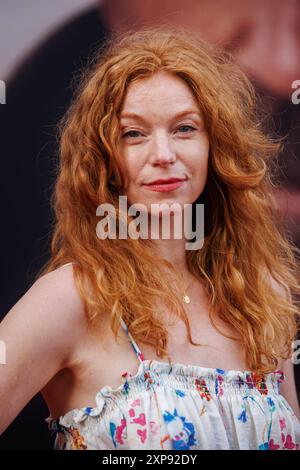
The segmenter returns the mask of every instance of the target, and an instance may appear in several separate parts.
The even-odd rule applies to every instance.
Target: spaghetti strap
[[[61,267],[62,267],[72,264],[74,264],[74,262],[69,262],[60,266]]]
[[[133,338],[129,331],[127,326],[123,319],[120,316],[119,320],[120,319],[121,326],[122,326],[127,336],[128,336],[133,349],[137,357],[141,363],[145,360],[143,355],[140,350]]]

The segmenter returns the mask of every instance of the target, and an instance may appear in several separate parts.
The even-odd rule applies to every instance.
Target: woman
[[[170,27],[144,29],[113,38],[93,61],[61,126],[60,165],[53,199],[56,221],[52,242],[52,257],[31,288],[8,313],[1,325],[0,336],[6,343],[8,360],[2,374],[0,427],[3,431],[30,399],[40,389],[50,410],[47,426],[56,433],[55,449],[297,449],[300,442],[299,412],[294,381],[292,357],[298,311],[294,297],[299,291],[294,251],[277,219],[278,214],[270,191],[274,182],[274,158],[282,145],[264,134],[253,88],[247,78],[223,51],[212,47],[190,33]],[[176,235],[178,215],[183,215],[180,225],[192,223],[188,233],[201,230],[196,220],[197,204],[205,204],[203,245],[191,249],[186,232]],[[131,208],[138,207],[144,217],[139,237],[133,227],[133,212],[123,210],[119,203],[125,196]],[[115,215],[109,215],[106,236],[98,217],[110,207],[115,208]],[[162,222],[166,220],[171,207],[170,237],[162,237]],[[126,223],[130,237],[119,236]],[[185,204],[193,208],[186,218]]]

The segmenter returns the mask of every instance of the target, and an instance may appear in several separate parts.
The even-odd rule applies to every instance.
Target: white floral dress
[[[300,423],[287,401],[280,393],[280,385],[284,378],[283,372],[278,370],[265,375],[257,375],[249,371],[240,371],[216,369],[192,365],[172,364],[144,358],[123,320],[120,321],[140,362],[137,373],[133,376],[126,372],[122,376],[123,382],[118,388],[104,387],[95,396],[95,406],[72,410],[57,419],[50,417],[46,419],[49,428],[55,435],[54,449],[101,449],[105,450],[136,449],[154,450],[245,449],[275,450],[280,449],[296,450],[300,447]]]

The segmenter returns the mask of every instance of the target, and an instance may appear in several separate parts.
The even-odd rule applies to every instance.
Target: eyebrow
[[[174,118],[182,117],[188,115],[196,115],[200,118],[202,118],[199,111],[192,109],[188,110],[181,111],[179,112],[174,115]],[[147,121],[146,120],[143,116],[133,112],[131,113],[123,113],[120,115],[120,119],[132,118],[135,119],[143,121]]]

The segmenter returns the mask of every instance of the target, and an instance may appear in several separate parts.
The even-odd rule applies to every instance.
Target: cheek
[[[140,187],[141,183],[141,176],[143,173],[143,167],[141,164],[141,160],[136,158],[132,159],[128,159],[126,163],[126,171],[124,170],[124,190],[127,194],[129,198],[131,196],[135,198],[138,197]]]
[[[196,149],[194,149],[193,155],[191,159],[190,158],[189,167],[191,172],[197,179],[206,176],[208,168],[209,152],[210,148],[208,143],[205,142]]]
[[[138,166],[137,162],[131,162],[127,165],[126,170],[126,180],[128,185],[129,185],[137,181],[138,176],[140,172],[139,165]]]
[[[123,152],[122,155],[122,168],[124,179],[124,189],[128,188],[133,181],[135,181],[139,172],[139,168],[138,161],[135,157],[128,152]]]

